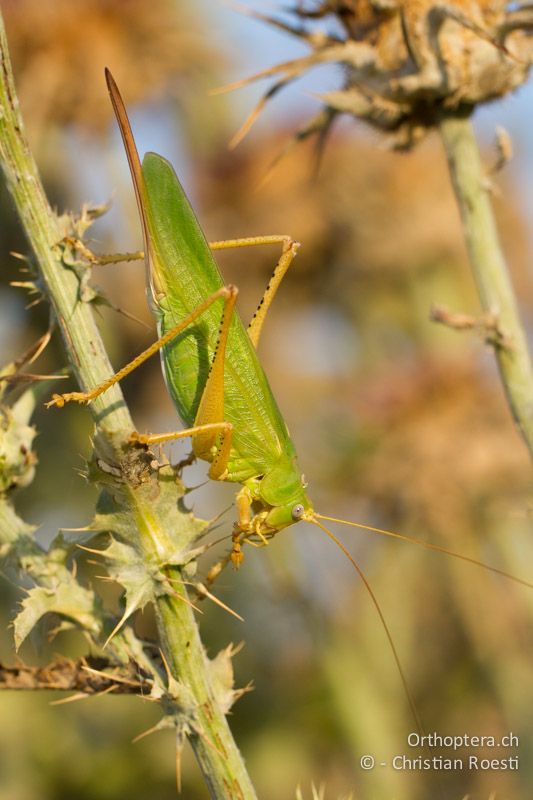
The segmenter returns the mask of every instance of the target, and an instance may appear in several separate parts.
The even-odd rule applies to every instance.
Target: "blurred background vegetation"
[[[28,134],[51,199],[60,211],[113,198],[113,208],[92,230],[91,247],[103,253],[140,247],[140,232],[126,164],[103,81],[104,65],[112,69],[130,110],[139,148],[160,151],[175,163],[210,239],[287,232],[304,244],[268,319],[260,354],[292,433],[318,511],[404,532],[474,557],[527,578],[531,561],[531,466],[507,409],[490,350],[476,333],[452,331],[428,320],[432,302],[475,315],[479,309],[466,262],[459,223],[439,142],[431,137],[409,155],[385,151],[378,135],[355,123],[340,125],[329,143],[317,178],[312,175],[312,152],[307,145],[293,149],[264,183],[269,166],[304,117],[311,99],[296,90],[264,119],[234,153],[226,148],[256,90],[210,98],[209,90],[294,52],[292,41],[208,0],[199,3],[171,0],[1,0]],[[326,783],[328,797],[428,799],[442,788],[445,798],[527,798],[533,778],[531,593],[489,573],[409,545],[346,529],[337,531],[368,575],[390,627],[427,732],[499,736],[511,730],[520,737],[520,772],[395,772],[387,767],[364,773],[357,762],[367,752],[384,761],[408,751],[406,735],[415,728],[387,642],[369,598],[347,562],[316,530],[300,525],[283,533],[265,550],[248,549],[242,571],[220,576],[217,593],[246,618],[243,625],[216,608],[204,608],[201,631],[211,655],[230,641],[246,643],[235,661],[239,685],[253,681],[254,689],[233,708],[231,723],[262,800],[294,797],[298,783],[310,797],[310,781]],[[157,710],[136,698],[104,697],[64,706],[50,706],[50,695],[4,693],[0,705],[0,800],[37,800],[175,797],[172,734],[159,733],[134,745],[130,739],[156,721]],[[82,526],[90,519],[95,494],[77,474],[89,449],[91,422],[84,408],[37,413],[39,467],[33,485],[17,497],[20,515],[39,526],[40,541],[49,541],[60,527]],[[8,255],[27,249],[6,194],[0,196],[2,261],[0,324],[3,363],[22,352],[48,327],[46,304],[25,310],[29,298],[8,283],[19,278],[20,263]],[[496,213],[527,328],[532,324],[531,250],[518,186],[522,161],[497,181]],[[125,391],[139,430],[175,429],[175,417],[155,360],[126,380]],[[219,258],[227,278],[240,286],[243,317],[252,315],[278,254],[256,249]],[[94,281],[116,306],[150,324],[140,264],[95,269]],[[101,323],[113,362],[119,366],[152,341],[154,332],[111,309],[102,309]],[[64,632],[50,645],[46,630],[26,644],[21,657],[30,663],[44,662],[59,651],[73,656],[85,652],[82,638]],[[209,485],[190,492],[190,502],[199,516],[212,517],[232,503],[232,487]],[[13,663],[11,619],[22,592],[2,581],[0,659]],[[185,756],[183,797],[200,800],[208,796],[189,751]],[[39,363],[39,372],[57,371],[64,359],[56,339]],[[495,121],[506,122],[502,103],[482,119],[487,139]],[[204,464],[184,473],[190,487],[206,482]],[[86,566],[89,577],[112,605],[119,594],[103,586]],[[154,631],[149,612],[136,621],[146,637]],[[233,513],[227,512],[217,533],[229,533]],[[516,121],[518,106],[509,100],[506,113]],[[175,459],[187,452],[187,445],[172,450]],[[336,77],[331,67],[319,81]]]

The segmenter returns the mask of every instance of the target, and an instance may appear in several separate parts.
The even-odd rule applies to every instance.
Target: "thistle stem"
[[[477,287],[483,311],[496,319],[498,335],[493,341],[496,359],[507,399],[514,419],[530,453],[533,458],[533,373],[527,343],[510,277],[500,244],[489,195],[488,181],[482,167],[478,146],[469,115],[456,113],[442,116],[439,127],[447,157],[452,182],[461,215],[465,240],[472,271]]]
[[[85,391],[113,374],[89,305],[79,299],[79,281],[74,272],[66,268],[59,258],[55,247],[64,235],[44,193],[36,165],[27,143],[14,85],[3,21],[0,12],[0,164],[38,267],[42,286],[49,298],[61,331],[72,368],[80,386]],[[216,700],[209,674],[208,661],[201,642],[197,625],[182,583],[176,580],[174,594],[161,596],[156,603],[159,637],[166,661],[174,677],[187,691],[191,714],[190,741],[212,796],[218,800],[254,800],[256,795],[224,714]],[[111,458],[121,464],[125,454],[124,446],[134,427],[119,386],[115,385],[88,407],[97,425],[95,448],[100,458]],[[167,536],[164,515],[155,513],[135,483],[125,479],[125,492],[139,525],[139,539],[150,556],[149,530],[152,539]]]

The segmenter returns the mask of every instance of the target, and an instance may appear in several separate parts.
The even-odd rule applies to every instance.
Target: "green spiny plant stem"
[[[455,113],[441,116],[440,131],[447,157],[452,181],[460,211],[468,254],[484,312],[496,319],[498,335],[493,341],[497,362],[509,405],[516,423],[533,458],[533,373],[525,335],[519,315],[516,299],[500,244],[489,195],[488,180],[483,171],[476,139],[468,114]]]
[[[36,166],[26,140],[13,80],[3,20],[0,13],[0,160],[7,184],[33,252],[41,277],[42,285],[52,304],[76,378],[83,389],[95,386],[113,373],[88,304],[79,301],[79,283],[76,275],[61,263],[54,248],[64,235],[44,193]],[[215,699],[208,672],[208,664],[184,585],[176,581],[174,594],[157,599],[157,614],[160,639],[165,657],[174,678],[187,688],[196,709],[191,742],[212,796],[218,800],[253,800],[256,795],[224,715]],[[90,406],[97,425],[96,450],[100,458],[123,463],[124,447],[133,426],[119,386],[114,386]],[[134,482],[126,482],[125,492],[139,525],[139,537],[149,557],[157,548],[156,543],[167,539],[164,519],[156,516]]]
[[[0,67],[1,71],[0,100],[0,156],[6,181],[34,255],[44,289],[51,302],[62,334],[73,371],[79,383],[85,387],[96,385],[112,372],[100,336],[88,307],[78,301],[79,282],[74,272],[63,267],[54,250],[63,237],[58,219],[50,207],[41,184],[37,168],[27,142],[13,80],[3,22],[0,16]],[[127,437],[133,426],[118,387],[113,387],[103,399],[96,400],[92,412],[100,421],[99,428],[102,435],[101,444],[108,456]],[[110,447],[106,446],[107,439],[114,444]]]

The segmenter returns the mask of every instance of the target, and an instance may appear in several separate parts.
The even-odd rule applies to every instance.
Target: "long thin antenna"
[[[419,714],[410,689],[391,633],[378,600],[369,582],[361,568],[342,543],[329,529],[315,519],[310,517],[305,520],[315,525],[325,532],[328,537],[332,540],[343,553],[350,562],[358,574],[364,585],[370,597],[379,617],[395,661],[403,686],[417,729],[422,736],[423,730]]]
[[[323,515],[313,512],[312,517],[361,529],[398,539],[420,546],[426,549],[441,553],[477,566],[504,577],[528,588],[533,588],[533,583],[527,581],[498,568],[486,564],[472,557],[460,554],[441,546],[430,543],[410,536],[360,523],[345,520]],[[313,521],[311,518],[307,521]]]

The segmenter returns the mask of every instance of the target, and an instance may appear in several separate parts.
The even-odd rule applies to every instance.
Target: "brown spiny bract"
[[[528,31],[533,28],[533,8],[514,6],[512,11],[504,0],[324,0],[313,5],[302,3],[293,11],[299,25],[273,18],[269,20],[305,40],[313,52],[309,55],[264,71],[260,75],[280,76],[279,88],[314,66],[334,62],[344,65],[345,75],[342,88],[322,96],[330,114],[323,116],[325,127],[338,113],[350,113],[393,135],[395,145],[407,146],[420,138],[442,110],[471,107],[504,95],[524,82],[528,74],[532,51]],[[339,22],[342,34],[318,35],[312,21],[318,18]],[[308,125],[302,134],[316,132],[318,125]]]

